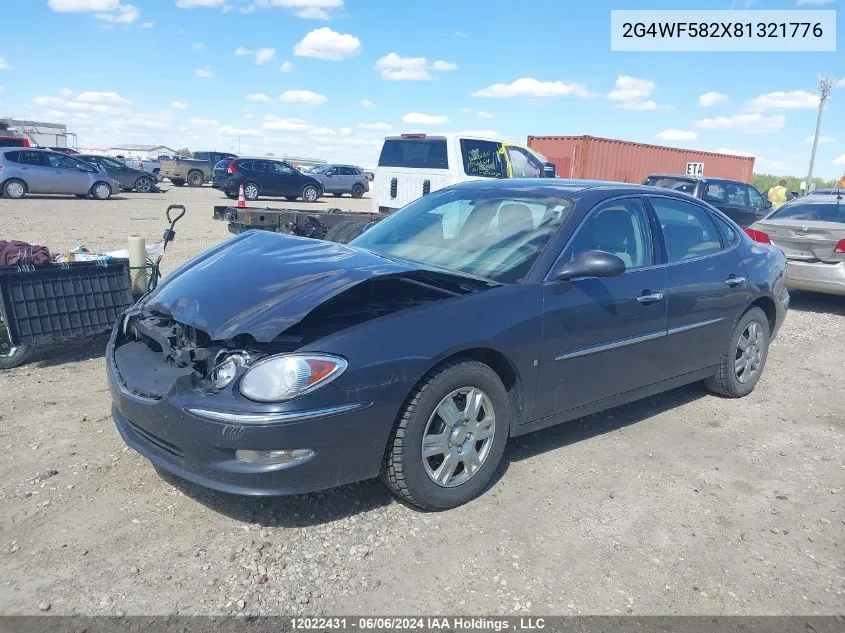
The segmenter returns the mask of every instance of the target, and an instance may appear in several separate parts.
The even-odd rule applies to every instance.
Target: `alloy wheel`
[[[475,387],[462,387],[448,394],[435,408],[428,421],[423,436],[422,457],[425,470],[430,479],[439,486],[450,488],[464,484],[476,474],[489,455],[495,432],[495,413],[490,399],[486,393]]]
[[[309,202],[313,202],[317,200],[318,196],[317,190],[313,187],[310,186],[305,188],[303,195],[304,199]]]
[[[109,198],[111,194],[111,190],[109,186],[103,183],[98,183],[100,184],[95,185],[93,193],[95,198],[103,200]]]
[[[756,321],[751,321],[747,326],[740,337],[737,345],[734,362],[734,369],[737,380],[744,384],[753,378],[760,370],[763,360],[763,338],[761,334],[761,325]]]
[[[246,199],[253,200],[257,199],[259,195],[258,187],[253,184],[248,184],[244,189],[244,195]]]
[[[23,184],[14,180],[6,185],[6,195],[11,198],[19,198],[23,196],[25,192],[25,188]]]

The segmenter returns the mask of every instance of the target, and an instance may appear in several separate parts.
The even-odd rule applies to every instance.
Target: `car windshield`
[[[574,204],[560,195],[527,195],[524,189],[511,191],[450,190],[434,193],[419,199],[377,224],[353,241],[352,245],[386,256],[412,260],[426,265],[485,278],[502,283],[517,283],[524,278],[542,250],[563,221],[570,214]]]
[[[658,187],[670,189],[693,195],[695,189],[696,181],[681,178],[671,177],[649,176],[643,184]]]
[[[772,220],[792,220],[813,221],[832,222],[845,224],[845,200],[841,201],[838,200],[834,203],[814,203],[810,201],[801,201],[785,205],[770,215],[767,219]]]

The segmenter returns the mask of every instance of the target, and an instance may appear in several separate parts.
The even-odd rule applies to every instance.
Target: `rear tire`
[[[731,398],[740,398],[748,395],[753,391],[763,372],[767,358],[770,334],[768,318],[762,309],[755,307],[750,309],[741,317],[732,333],[722,357],[718,372],[712,377],[705,380],[705,387],[713,393]]]
[[[304,201],[309,202],[315,202],[319,199],[320,195],[319,189],[313,185],[305,185],[302,190],[302,197]]]
[[[468,502],[484,490],[499,464],[509,435],[509,407],[507,393],[499,377],[488,365],[472,360],[455,360],[443,364],[428,374],[414,390],[399,415],[389,439],[382,466],[381,478],[394,495],[402,502],[422,510],[445,510]],[[477,403],[474,416],[469,412],[470,393]],[[452,467],[446,473],[447,461]],[[425,444],[427,457],[422,452]],[[459,404],[463,396],[464,406]],[[470,462],[470,454],[476,457]]]
[[[8,198],[13,199],[22,199],[26,194],[28,189],[25,182],[19,179],[13,178],[6,181],[3,186],[3,195]]]
[[[362,198],[364,194],[364,188],[361,184],[357,184],[353,186],[351,193],[352,197],[358,199]]]
[[[171,179],[171,182],[174,186],[181,187],[185,185],[185,180],[181,179]]]
[[[187,180],[188,185],[192,187],[201,187],[203,183],[203,174],[199,171],[195,170],[188,173]]]

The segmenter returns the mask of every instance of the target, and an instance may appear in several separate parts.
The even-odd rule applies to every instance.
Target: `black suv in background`
[[[212,186],[222,190],[230,199],[238,198],[240,185],[244,186],[244,198],[249,201],[257,200],[261,196],[279,196],[291,201],[301,198],[308,202],[314,202],[322,196],[324,191],[320,181],[302,173],[286,162],[263,158],[233,158],[226,164],[225,160],[218,162],[214,167]]]
[[[705,201],[718,209],[742,227],[746,228],[769,213],[773,205],[754,186],[742,182],[728,179],[700,177],[677,174],[652,174],[645,179],[643,184],[671,189],[685,193]]]

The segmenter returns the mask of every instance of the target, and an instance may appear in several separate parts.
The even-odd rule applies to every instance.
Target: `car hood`
[[[178,322],[204,331],[215,341],[227,340],[242,334],[250,335],[260,342],[268,342],[299,321],[320,304],[362,282],[379,277],[407,275],[422,271],[456,281],[479,283],[477,279],[419,266],[415,262],[395,261],[365,250],[330,242],[261,231],[248,231],[197,257],[166,278],[139,306],[171,317]]]

